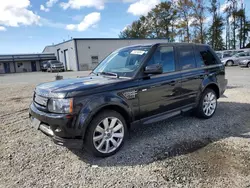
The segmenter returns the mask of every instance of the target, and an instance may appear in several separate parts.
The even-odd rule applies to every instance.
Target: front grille
[[[45,106],[46,108],[48,100],[47,98],[46,98],[35,94],[34,98],[34,102],[42,106]]]

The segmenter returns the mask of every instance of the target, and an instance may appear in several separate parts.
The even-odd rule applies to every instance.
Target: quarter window
[[[153,55],[149,61],[147,65],[157,64],[161,64],[163,68],[163,73],[171,72],[175,71],[174,51],[173,48],[173,47],[158,47]]]
[[[196,67],[195,56],[194,58],[193,48],[190,46],[185,46],[181,47],[178,47],[179,51],[179,60],[181,67],[182,70],[191,69]]]
[[[198,66],[205,66],[203,65],[207,66],[217,64],[217,61],[215,57],[208,48],[209,47],[203,46],[199,46],[197,49],[199,52],[198,62]]]

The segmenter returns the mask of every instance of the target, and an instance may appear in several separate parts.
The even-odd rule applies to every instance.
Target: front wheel
[[[203,118],[206,119],[211,118],[214,114],[216,110],[217,106],[217,98],[216,94],[214,90],[207,88],[209,89],[205,89],[205,90],[202,94],[200,99],[199,104],[196,110],[196,114],[199,118]]]
[[[87,150],[95,156],[100,157],[107,157],[112,155],[116,153],[122,146],[127,136],[127,129],[126,122],[122,116],[122,115],[115,111],[109,110],[105,110],[98,114],[91,122],[86,133],[84,146]]]

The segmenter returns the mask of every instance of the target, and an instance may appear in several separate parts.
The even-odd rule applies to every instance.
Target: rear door
[[[179,71],[177,71],[176,60],[176,55],[173,46],[159,46],[151,58],[145,66],[153,64],[161,64],[163,68],[163,73],[156,75],[149,75],[149,77],[142,79],[139,88],[139,95],[140,109],[141,119],[151,116],[161,114],[167,113],[167,112],[175,109],[181,106],[180,99],[181,80],[181,76]]]
[[[191,45],[185,45],[179,46],[177,47],[178,55],[178,59],[181,72],[181,81],[182,85],[181,90],[182,94],[181,99],[182,97],[182,106],[187,106],[195,103],[197,95],[203,79],[204,77],[204,70],[202,69],[198,69],[197,67],[194,50],[195,46],[190,44]]]

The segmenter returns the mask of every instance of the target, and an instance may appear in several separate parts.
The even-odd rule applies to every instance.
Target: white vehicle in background
[[[226,66],[228,66],[239,65],[239,61],[244,58],[249,57],[250,57],[250,51],[244,51],[246,52],[235,53],[237,54],[230,56],[232,57],[225,57],[221,59],[221,62]]]
[[[233,56],[228,52],[226,51],[217,51],[216,53],[219,58],[221,59]]]

